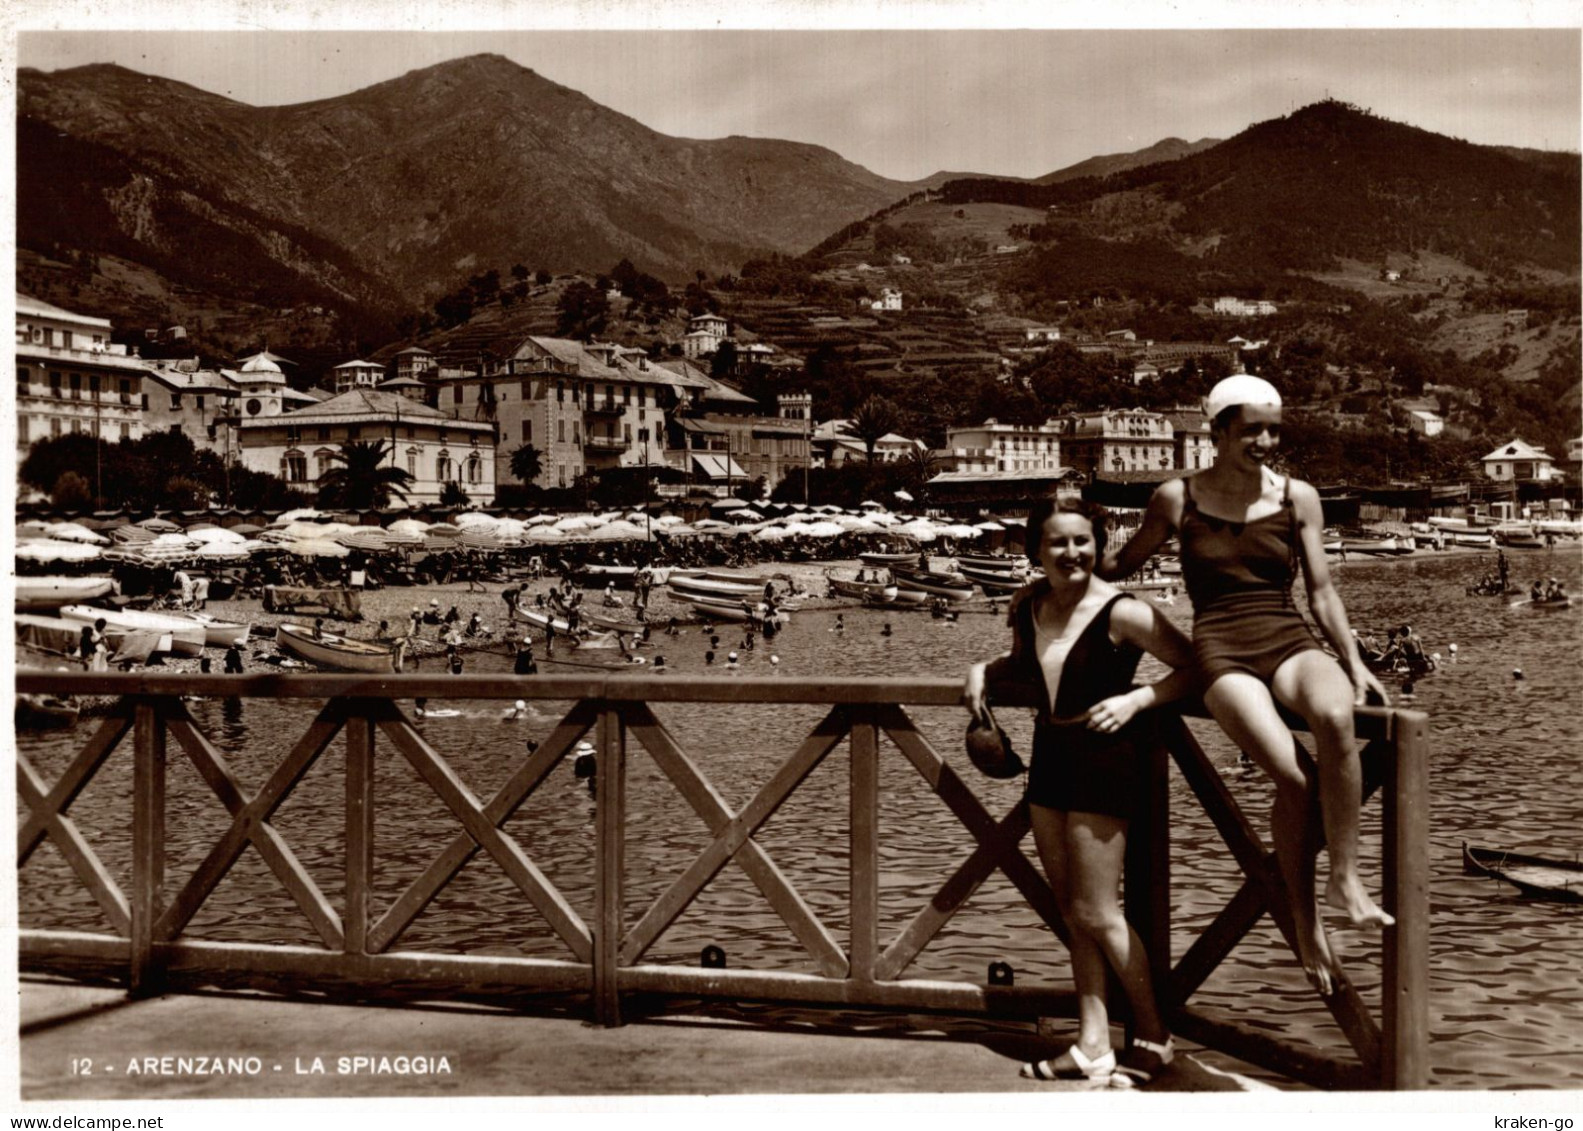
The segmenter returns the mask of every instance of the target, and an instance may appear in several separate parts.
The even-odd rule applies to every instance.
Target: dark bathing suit
[[[1186,497],[1179,531],[1183,580],[1194,609],[1193,649],[1205,689],[1226,673],[1246,672],[1269,684],[1277,670],[1289,657],[1321,647],[1293,602],[1291,590],[1298,568],[1298,525],[1287,478],[1279,510],[1250,522],[1234,522],[1201,512],[1192,497],[1190,479],[1184,481]]]
[[[1014,630],[1012,662],[1040,690],[1041,708],[1036,722],[1026,796],[1027,802],[1062,811],[1099,813],[1127,820],[1135,815],[1144,792],[1148,750],[1152,744],[1151,712],[1141,712],[1116,734],[1107,735],[1088,729],[1086,719],[1075,721],[1101,700],[1130,691],[1142,652],[1132,644],[1114,644],[1110,638],[1110,615],[1116,602],[1131,595],[1119,592],[1093,615],[1065,656],[1054,704],[1049,703],[1045,675],[1039,662],[1034,615],[1035,599],[1049,589],[1047,580],[1031,585],[1010,608],[1008,619]]]

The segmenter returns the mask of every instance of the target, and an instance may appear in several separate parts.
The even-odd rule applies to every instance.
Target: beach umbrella
[[[654,526],[665,527],[670,527],[684,524],[680,516],[670,514],[663,515],[653,520]]]
[[[167,520],[158,518],[151,518],[135,524],[143,529],[151,531],[157,534],[179,532],[181,528],[176,524]]]
[[[882,511],[885,509],[883,505],[875,501],[869,500],[864,500],[859,505],[861,509],[868,510],[878,510]]]
[[[734,509],[728,513],[728,520],[733,523],[748,523],[761,521],[764,516],[757,511],[745,505],[739,509]]]
[[[756,531],[752,536],[755,541],[762,542],[775,542],[791,538],[793,534],[789,527],[774,526],[767,526]]]
[[[214,529],[219,529],[217,524],[205,522],[190,525],[184,528],[184,532],[191,535],[197,532]]]
[[[690,525],[679,521],[674,523],[668,524],[659,531],[668,537],[681,537],[696,536],[700,532]]]
[[[107,545],[111,540],[76,522],[60,522],[47,525],[42,536],[58,541],[75,542],[98,545]]]
[[[808,525],[806,529],[807,536],[823,539],[837,537],[846,532],[845,528],[835,521],[823,520]]]
[[[920,542],[929,542],[935,540],[938,536],[938,531],[931,523],[924,519],[914,519],[896,528],[898,532],[904,533]]]
[[[707,518],[696,521],[693,525],[698,532],[706,532],[729,531],[735,529],[730,523],[712,518]]]
[[[233,559],[245,558],[249,556],[249,551],[243,543],[234,543],[217,541],[202,544],[196,556],[206,560]]]
[[[16,535],[18,539],[27,538],[47,538],[50,524],[36,520],[32,520],[18,524],[16,528]]]
[[[129,524],[117,527],[111,530],[110,537],[117,542],[128,544],[152,542],[156,536],[154,532],[143,527]]]
[[[194,556],[197,545],[184,542],[177,543],[156,544],[152,542],[138,545],[128,550],[128,555],[135,560],[154,563],[168,563],[182,561]]]
[[[893,493],[894,497],[904,502],[911,503],[915,501],[913,496],[905,490],[898,490]]]
[[[720,511],[727,510],[733,510],[745,507],[748,505],[745,500],[734,498],[724,498],[713,501],[710,505],[712,510]]]
[[[538,525],[530,528],[526,535],[526,541],[530,544],[558,543],[567,540],[566,532],[555,526],[547,525]]]
[[[560,516],[555,514],[547,513],[541,513],[524,520],[528,526],[534,526],[553,524],[559,520]]]
[[[211,526],[207,528],[190,528],[184,533],[188,539],[203,544],[226,544],[237,545],[242,543],[246,540],[244,535],[233,531]]]
[[[327,517],[325,513],[313,508],[299,508],[285,512],[271,522],[270,526],[285,526],[295,521],[322,518]]]
[[[596,516],[588,514],[577,514],[558,518],[553,525],[555,529],[568,533],[580,531],[601,525],[601,520]]]
[[[15,548],[14,554],[17,559],[39,562],[82,561],[96,560],[102,556],[102,551],[96,547],[85,543],[38,538],[19,542]]]
[[[937,528],[937,532],[941,535],[954,538],[974,538],[980,536],[983,532],[973,525],[960,524],[948,524]]]
[[[385,531],[375,528],[366,528],[359,530],[337,534],[333,540],[347,548],[368,552],[383,552],[390,549],[391,541]]]
[[[502,542],[492,534],[481,530],[468,530],[458,537],[458,542],[461,547],[470,551],[491,552],[499,552],[507,548]]]
[[[975,524],[975,529],[984,532],[1002,531],[1006,529],[1004,525],[993,520],[989,520]]]
[[[461,534],[461,528],[451,523],[440,522],[430,525],[425,533],[428,535],[455,536]]]
[[[245,536],[252,536],[261,533],[265,528],[252,524],[244,523],[228,528],[233,533]]]
[[[284,548],[289,553],[303,557],[334,557],[339,558],[348,556],[350,552],[347,548],[327,538],[310,538],[296,540],[286,543]]]
[[[481,512],[467,512],[457,516],[455,525],[462,530],[481,529],[492,529],[498,526],[500,520],[494,516]]]
[[[428,529],[428,524],[419,520],[408,518],[403,518],[391,523],[387,529],[387,534],[422,538]]]
[[[624,519],[618,519],[592,531],[593,536],[602,540],[622,540],[643,539],[647,537],[648,531],[643,525]]]

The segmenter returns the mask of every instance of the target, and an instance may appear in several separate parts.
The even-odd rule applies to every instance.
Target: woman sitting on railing
[[[1011,603],[1012,651],[992,661],[971,666],[964,686],[964,701],[976,718],[986,719],[985,681],[1016,680],[1036,686],[1041,696],[1026,794],[1036,843],[1069,933],[1079,1011],[1079,1040],[1058,1058],[1025,1065],[1021,1074],[1038,1080],[1087,1079],[1123,1087],[1146,1083],[1173,1057],[1173,1045],[1156,1007],[1146,950],[1124,916],[1118,899],[1128,824],[1144,795],[1150,727],[1138,714],[1190,691],[1192,649],[1186,638],[1150,605],[1093,576],[1105,543],[1103,509],[1080,500],[1036,502],[1027,519],[1025,543],[1029,559],[1043,568],[1044,577],[1019,590]],[[1106,1000],[1106,963],[1117,973],[1132,1007],[1135,1040],[1118,1058],[1112,1049]],[[1133,688],[1134,673],[1144,651],[1177,670],[1152,686]]]
[[[1180,537],[1183,579],[1195,611],[1193,648],[1208,710],[1232,740],[1276,781],[1271,823],[1278,859],[1290,898],[1302,965],[1321,994],[1333,993],[1341,974],[1322,923],[1316,896],[1315,863],[1321,843],[1329,843],[1331,867],[1325,902],[1360,927],[1380,928],[1394,922],[1368,895],[1359,876],[1358,854],[1361,769],[1354,739],[1354,708],[1372,697],[1385,704],[1384,691],[1361,659],[1339,596],[1331,583],[1321,539],[1323,520],[1318,494],[1312,487],[1268,468],[1280,439],[1281,403],[1277,389],[1260,378],[1240,373],[1216,384],[1204,403],[1218,451],[1214,466],[1190,477],[1169,480],[1154,492],[1138,532],[1118,551],[1103,558],[1098,574],[1116,580],[1136,572],[1174,532]],[[1313,769],[1277,710],[1277,703],[1304,717],[1316,740],[1319,808],[1314,807]],[[1291,590],[1300,565],[1305,576],[1310,608],[1342,662],[1325,653],[1292,600]]]

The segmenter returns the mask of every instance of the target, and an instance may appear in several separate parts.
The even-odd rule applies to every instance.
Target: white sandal
[[[1023,1065],[1019,1073],[1020,1077],[1044,1081],[1071,1080],[1101,1080],[1110,1078],[1116,1070],[1117,1060],[1114,1050],[1108,1050],[1097,1058],[1089,1058],[1075,1043],[1064,1055],[1072,1062],[1073,1067],[1054,1067],[1054,1060],[1035,1061]]]

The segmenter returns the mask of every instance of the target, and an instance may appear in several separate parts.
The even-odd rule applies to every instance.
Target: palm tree
[[[856,408],[846,427],[851,434],[862,440],[865,446],[868,464],[873,464],[877,444],[884,436],[894,431],[900,422],[900,410],[892,401],[882,396],[871,396]]]
[[[330,458],[337,463],[319,478],[320,498],[324,504],[354,509],[380,508],[388,505],[393,494],[405,500],[415,478],[406,469],[383,463],[393,448],[387,449],[385,440],[371,441],[348,441]]]
[[[928,447],[915,446],[909,449],[902,459],[902,471],[907,489],[911,493],[921,502],[926,496],[928,483],[940,469],[942,462]]]
[[[525,485],[532,486],[542,473],[542,453],[531,444],[523,444],[512,453],[510,461],[510,473]]]

